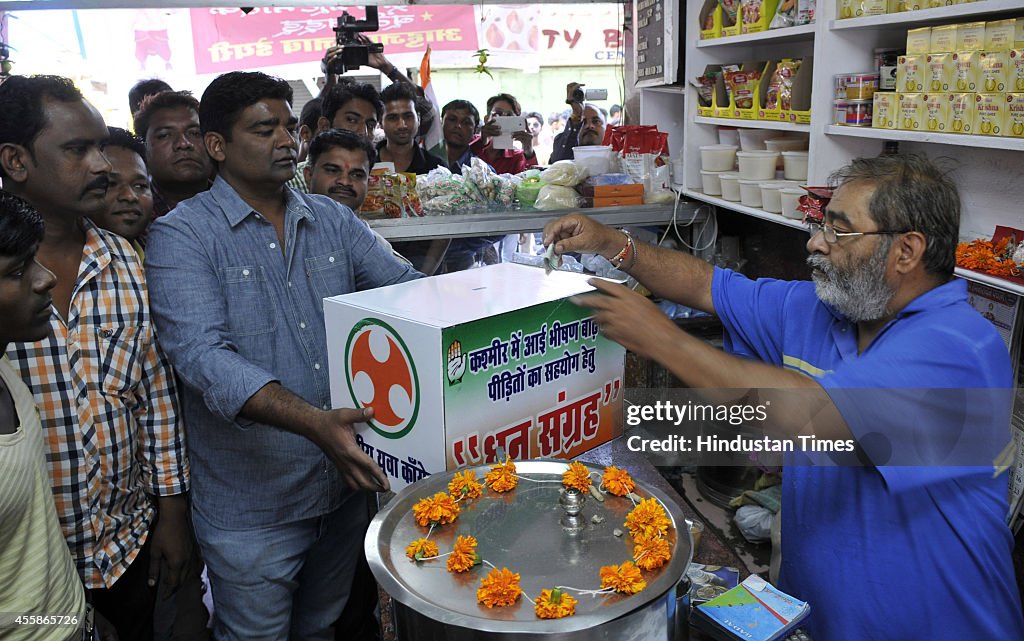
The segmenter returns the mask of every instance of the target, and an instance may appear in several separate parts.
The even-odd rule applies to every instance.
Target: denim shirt
[[[263,527],[323,515],[339,507],[350,492],[330,459],[314,443],[290,431],[244,419],[237,414],[250,397],[273,380],[313,405],[325,409],[331,408],[323,298],[393,284],[423,276],[379,246],[369,228],[347,208],[323,196],[302,194],[287,188],[284,236],[286,253],[282,253],[273,224],[245,203],[229,184],[219,177],[210,190],[179,204],[174,211],[156,221],[151,230],[145,261],[152,311],[163,346],[183,383],[183,404],[188,427],[187,439],[193,475],[192,496],[195,508],[216,525],[230,530]]]

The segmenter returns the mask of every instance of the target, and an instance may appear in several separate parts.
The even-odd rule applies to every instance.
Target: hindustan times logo
[[[686,421],[699,422],[703,421],[726,422],[734,426],[756,421],[766,421],[767,411],[770,401],[760,405],[720,405],[695,403],[689,401],[681,405],[665,401],[659,401],[651,405],[634,404],[626,408],[626,424],[635,427],[644,422],[668,422],[678,426]]]

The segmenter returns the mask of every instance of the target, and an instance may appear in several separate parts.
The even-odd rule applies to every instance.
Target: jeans
[[[214,602],[214,636],[218,641],[239,640],[253,641],[264,640],[296,641],[333,639],[332,625],[342,611],[348,598],[357,557],[367,525],[364,494],[356,493],[336,511],[322,516],[289,523],[242,530],[222,529],[211,524],[197,508],[193,510],[195,530],[206,564]]]

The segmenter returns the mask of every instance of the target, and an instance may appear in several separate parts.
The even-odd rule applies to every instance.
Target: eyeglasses
[[[809,234],[813,237],[819,232],[822,232],[824,238],[827,243],[832,244],[838,243],[839,239],[845,237],[852,237],[868,235],[876,235],[899,234],[907,233],[912,230],[884,230],[860,232],[841,232],[837,231],[832,224],[812,222],[807,224]]]

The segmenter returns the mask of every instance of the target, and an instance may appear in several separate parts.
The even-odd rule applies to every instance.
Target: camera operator
[[[522,151],[514,149],[494,149],[492,138],[502,133],[501,126],[495,121],[500,116],[521,116],[521,106],[515,97],[505,92],[487,99],[487,114],[480,135],[470,143],[470,150],[494,168],[497,173],[517,174],[530,167],[537,165],[537,158],[533,148],[533,135],[526,129],[512,133],[513,140],[518,141],[523,147]]]
[[[581,84],[573,82],[567,85],[567,96],[566,103],[571,106],[572,113],[564,129],[555,138],[549,164],[562,160],[575,158],[573,150],[576,146],[601,145],[603,141],[607,119],[607,115],[604,109],[584,102],[584,94]]]

